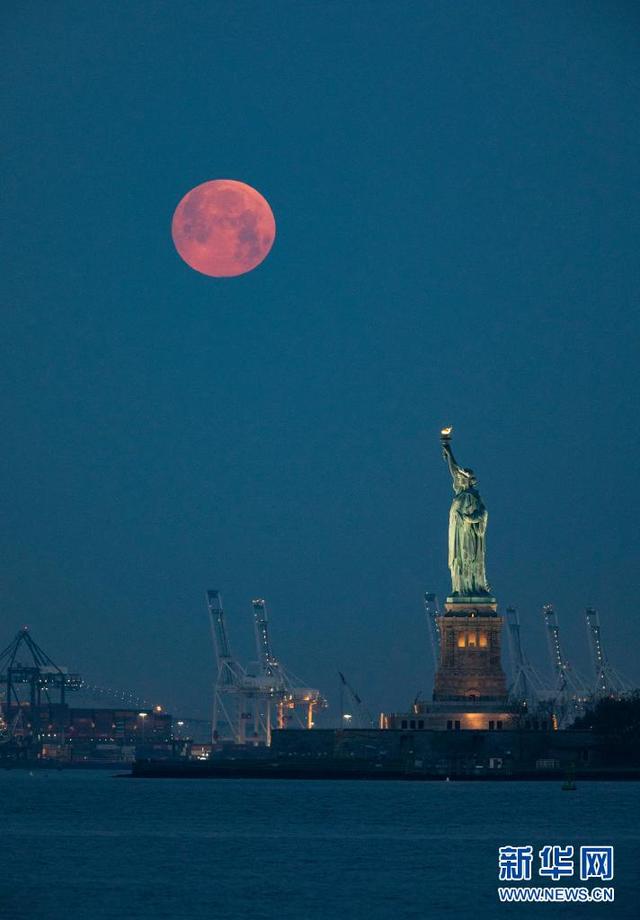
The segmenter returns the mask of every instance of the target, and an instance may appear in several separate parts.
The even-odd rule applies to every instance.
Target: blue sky
[[[402,707],[432,683],[421,597],[425,589],[447,594],[446,534],[450,484],[436,437],[441,424],[454,424],[457,459],[476,470],[489,513],[488,574],[498,599],[519,606],[530,656],[546,665],[540,605],[555,602],[572,659],[586,664],[585,606],[599,607],[605,641],[616,664],[638,681],[635,588],[638,566],[638,252],[640,159],[638,9],[631,3],[424,2],[11,4],[5,14],[2,106],[6,128],[0,381],[3,439],[0,625],[7,641],[23,622],[54,658],[84,672],[93,683],[127,687],[185,710],[207,712],[212,664],[203,592],[217,586],[224,594],[233,644],[243,660],[253,656],[250,598],[267,597],[277,650],[286,665],[337,701],[337,668],[343,670],[373,709]],[[217,280],[194,273],[177,257],[170,238],[171,213],[188,188],[212,178],[235,178],[253,185],[270,201],[278,234],[269,259],[245,277]]]

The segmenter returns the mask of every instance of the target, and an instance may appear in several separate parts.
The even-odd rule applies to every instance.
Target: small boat
[[[568,770],[566,775],[565,780],[561,787],[563,791],[574,791],[577,789],[574,777],[573,769]]]

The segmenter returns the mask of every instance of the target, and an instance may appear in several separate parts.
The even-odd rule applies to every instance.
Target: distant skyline
[[[2,105],[6,137],[0,386],[3,437],[0,643],[4,646],[25,622],[48,654],[98,685],[135,688],[143,697],[196,714],[209,713],[213,667],[204,591],[217,587],[223,594],[232,645],[243,662],[254,657],[250,599],[266,597],[276,651],[288,668],[325,693],[337,714],[339,668],[374,711],[405,708],[419,690],[431,693],[432,666],[422,602],[425,590],[448,594],[447,519],[451,491],[438,440],[441,425],[454,424],[457,460],[475,469],[489,513],[486,573],[501,606],[518,606],[529,656],[543,668],[548,659],[540,606],[555,604],[569,657],[587,671],[584,607],[598,607],[607,651],[618,669],[640,684],[634,584],[638,563],[638,318],[640,199],[640,14],[626,2],[455,3],[131,3],[124,9],[64,1],[54,5],[10,4],[5,13]],[[170,232],[172,212],[188,188],[218,177],[233,177],[260,190],[277,216],[278,240],[263,265],[238,278],[215,280],[188,269],[175,254]]]

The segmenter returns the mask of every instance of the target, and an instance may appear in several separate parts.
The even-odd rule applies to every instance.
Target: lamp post
[[[145,739],[145,723],[148,713],[144,712],[139,712],[139,717],[142,721],[142,744],[144,747]]]

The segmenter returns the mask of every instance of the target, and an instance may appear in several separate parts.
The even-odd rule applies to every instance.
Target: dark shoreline
[[[443,774],[389,767],[378,769],[363,765],[351,766],[321,764],[290,765],[271,762],[263,763],[217,763],[190,761],[181,763],[169,762],[137,761],[131,769],[130,778],[213,779],[262,779],[303,780],[428,781],[435,782],[458,781],[490,782],[521,781],[563,781],[567,779],[567,770],[531,771],[520,771],[509,773],[505,771]],[[596,769],[592,770],[576,770],[571,777],[577,781],[640,781],[640,769]]]

